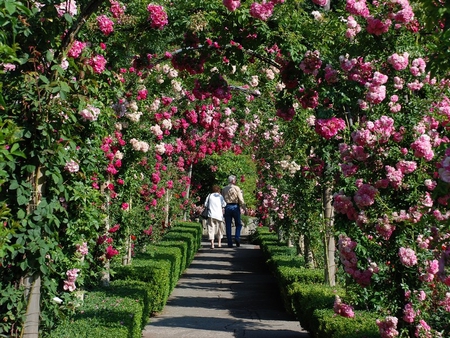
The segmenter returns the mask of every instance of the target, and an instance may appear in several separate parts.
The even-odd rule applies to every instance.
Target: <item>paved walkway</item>
[[[205,338],[226,338],[230,337],[245,338],[309,338],[309,334],[301,328],[299,322],[285,312],[280,297],[275,279],[270,273],[263,260],[259,246],[244,243],[239,247],[230,248],[226,247],[210,249],[208,241],[204,240],[202,246],[189,268],[185,271],[171,295],[162,313],[152,317],[143,332],[143,338],[182,338],[186,337]]]

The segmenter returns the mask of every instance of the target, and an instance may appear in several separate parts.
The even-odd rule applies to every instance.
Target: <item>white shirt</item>
[[[209,195],[208,196],[205,201],[205,208],[208,204],[209,207],[208,216],[209,217],[222,221],[223,219],[223,212],[222,208],[226,207],[226,203],[223,197],[220,193],[213,193]],[[208,203],[208,199],[209,201],[209,206]]]

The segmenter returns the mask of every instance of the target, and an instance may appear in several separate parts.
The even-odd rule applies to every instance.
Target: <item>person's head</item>
[[[220,188],[218,185],[213,185],[212,189],[212,193],[213,192],[215,193],[220,192],[221,189]]]
[[[231,184],[235,184],[236,182],[236,176],[232,175],[231,174],[228,178],[228,182]]]

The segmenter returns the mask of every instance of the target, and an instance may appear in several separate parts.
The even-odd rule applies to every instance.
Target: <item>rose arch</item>
[[[448,140],[449,100],[445,67],[433,63],[442,26],[423,25],[425,4],[402,1],[329,3],[325,1],[157,1],[153,2],[83,1],[69,0],[63,3],[2,1],[0,124],[1,159],[0,174],[0,214],[5,224],[0,230],[0,286],[8,296],[1,303],[4,332],[28,334],[41,313],[41,330],[49,330],[55,324],[53,296],[69,303],[77,288],[108,280],[108,265],[116,259],[130,264],[132,252],[157,239],[176,220],[191,214],[198,197],[192,189],[190,170],[210,155],[230,152],[251,155],[257,168],[256,215],[262,225],[269,226],[297,245],[311,265],[323,265],[328,282],[334,286],[338,274],[359,295],[344,301],[379,311],[380,336],[431,336],[450,332],[443,318],[449,318],[450,298],[448,208],[450,173]],[[309,254],[316,248],[327,251],[322,259]],[[337,296],[336,313],[343,313],[341,299]],[[20,285],[28,290],[24,302]]]

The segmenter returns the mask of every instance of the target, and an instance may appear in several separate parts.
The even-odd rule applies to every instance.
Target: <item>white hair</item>
[[[228,178],[229,183],[234,183],[236,180],[236,176],[232,175],[231,174]]]

